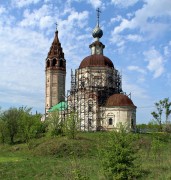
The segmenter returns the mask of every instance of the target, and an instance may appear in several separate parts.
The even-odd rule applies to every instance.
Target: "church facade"
[[[61,117],[65,118],[68,113],[75,112],[80,123],[79,130],[86,131],[109,130],[116,129],[120,123],[125,124],[131,129],[135,129],[136,123],[136,107],[133,103],[131,99],[124,93],[122,89],[121,76],[118,70],[114,66],[113,62],[109,58],[104,55],[103,51],[106,46],[99,40],[103,36],[103,32],[99,26],[99,22],[98,22],[92,33],[93,39],[94,37],[94,42],[89,46],[90,50],[90,55],[86,57],[80,62],[80,66],[76,70],[71,72],[71,88],[66,98],[65,91],[66,63],[61,45],[58,38],[58,31],[56,31],[54,40],[52,44],[46,60],[46,93],[45,112],[47,113],[56,105],[60,103],[65,102],[67,108],[60,109],[61,113]]]

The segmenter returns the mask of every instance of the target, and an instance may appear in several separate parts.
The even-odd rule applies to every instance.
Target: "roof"
[[[111,60],[107,57],[101,54],[95,54],[91,55],[83,59],[79,67],[79,68],[92,67],[107,67],[114,68],[114,66]]]
[[[129,106],[136,107],[133,103],[131,99],[126,95],[122,94],[114,94],[112,95],[107,99],[106,106]]]
[[[58,111],[65,110],[66,109],[68,105],[67,106],[67,102],[61,102],[57,104],[52,107],[48,110],[48,112],[52,112],[56,110],[60,110]]]
[[[58,37],[58,31],[56,31],[55,34],[55,36],[51,46],[48,54],[48,58],[53,59],[51,58],[56,58],[61,59],[59,58],[64,58],[64,55],[63,50],[61,46],[61,44]]]

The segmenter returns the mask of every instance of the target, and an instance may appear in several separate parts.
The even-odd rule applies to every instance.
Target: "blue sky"
[[[104,55],[108,57],[113,61],[115,68],[119,70],[122,74],[122,83],[123,89],[127,94],[131,93],[131,97],[134,103],[137,107],[137,123],[148,123],[152,118],[151,113],[154,109],[154,103],[167,97],[171,97],[171,0],[72,0],[0,0],[0,55],[1,59],[0,82],[0,105],[3,110],[14,106],[18,107],[23,106],[33,107],[33,114],[36,110],[42,113],[44,112],[45,76],[45,60],[54,36],[55,28],[55,21],[58,25],[59,37],[65,54],[65,58],[67,62],[67,89],[70,89],[70,69],[76,69],[84,57],[90,55],[89,45],[93,40],[91,33],[96,24],[96,10],[99,6],[102,12],[100,16],[100,25],[103,30],[104,34],[100,41],[105,45]]]

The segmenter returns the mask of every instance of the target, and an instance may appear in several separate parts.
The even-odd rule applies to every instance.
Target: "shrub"
[[[138,158],[137,153],[137,149],[134,148],[134,144],[135,136],[132,134],[127,132],[125,128],[121,127],[119,132],[115,132],[115,131],[108,133],[108,136],[106,140],[106,144],[105,144],[100,153],[101,160],[102,164],[102,168],[105,176],[108,179],[116,179],[114,180],[121,179],[132,179],[137,177],[140,176],[140,169],[136,161],[136,166],[134,161]]]

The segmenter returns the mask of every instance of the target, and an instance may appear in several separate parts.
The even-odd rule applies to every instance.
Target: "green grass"
[[[37,139],[31,141],[27,144],[19,144],[11,146],[9,145],[0,145],[0,179],[4,180],[11,179],[23,179],[27,180],[34,179],[42,179],[40,180],[49,179],[55,180],[58,179],[74,179],[75,174],[81,174],[82,177],[88,177],[93,180],[99,179],[103,180],[104,178],[101,171],[100,159],[98,152],[100,148],[106,141],[105,137],[105,133],[80,133],[76,140],[67,139],[66,137],[49,138],[45,138]],[[171,179],[171,139],[170,135],[160,134],[149,134],[147,135],[139,135],[136,144],[139,149],[139,153],[140,157],[139,161],[141,165],[141,168],[144,173],[141,179],[152,180],[150,179],[161,180],[167,180]]]
[[[6,154],[5,153],[3,157],[0,157],[0,179],[29,179],[27,180],[34,179],[67,179],[67,177],[71,177],[72,175],[72,170],[76,167],[80,168],[83,171],[89,171],[90,174],[94,174],[95,169],[98,165],[96,159],[90,158],[92,159],[84,158],[74,160],[74,158],[63,157],[61,158],[57,158],[53,156],[36,156],[25,154],[27,155],[23,155],[23,153],[12,153]],[[90,168],[91,166],[96,167],[94,168]]]

